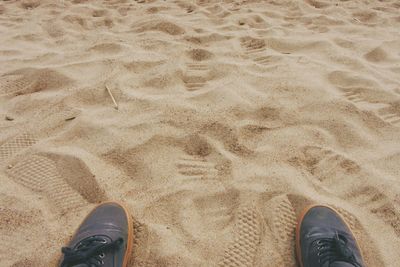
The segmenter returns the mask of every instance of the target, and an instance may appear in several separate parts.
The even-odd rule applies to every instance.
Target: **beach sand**
[[[87,213],[101,201],[118,200],[127,204],[135,220],[134,266],[297,266],[294,253],[294,231],[297,217],[308,204],[317,203],[332,205],[344,216],[359,241],[367,266],[400,266],[400,5],[398,0],[374,1],[301,0],[149,1],[110,0],[102,1],[10,0],[0,4],[0,266],[56,266],[61,250]],[[106,87],[116,99],[117,110]]]

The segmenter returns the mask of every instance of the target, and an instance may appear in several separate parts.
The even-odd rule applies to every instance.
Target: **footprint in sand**
[[[0,77],[0,96],[16,94],[21,91],[22,91],[30,85],[30,81],[28,79],[24,79],[24,76],[15,74],[14,75],[10,74],[11,75],[4,75]]]
[[[372,109],[379,118],[385,122],[391,125],[396,126],[400,126],[400,104],[399,106],[400,101],[396,102],[389,102],[392,100],[385,100],[389,98],[397,98],[390,94],[380,91],[367,89],[353,88],[342,89],[344,92],[344,96],[350,101],[356,104],[364,103],[375,104],[382,104],[387,106],[385,107],[376,109]],[[379,96],[375,95],[379,93]]]
[[[216,181],[223,182],[231,175],[231,162],[215,152],[213,148],[203,136],[195,134],[187,137],[184,141],[184,149],[185,154],[179,157],[175,164],[177,171],[182,177],[182,181]]]
[[[333,151],[314,146],[309,146],[302,149],[305,157],[304,165],[311,174],[320,181],[314,184],[326,191],[333,192],[338,196],[358,206],[366,209],[372,214],[374,214],[393,228],[396,234],[400,236],[400,210],[394,202],[384,190],[370,184],[366,178],[366,173],[362,170],[361,166],[354,161]]]
[[[72,81],[67,77],[55,70],[49,69],[37,69],[27,68],[18,70],[12,72],[1,76],[0,79],[0,96],[10,96],[31,94],[37,92],[47,90],[58,89],[67,85],[71,84]]]
[[[16,136],[10,139],[3,143],[0,147],[0,162],[2,162],[8,159],[15,154],[23,150],[28,148],[33,145],[38,141],[35,136],[32,135],[28,133],[23,133],[21,134]]]
[[[387,53],[384,48],[380,47],[376,47],[376,48],[365,54],[364,57],[367,60],[373,63],[379,63],[387,61],[388,59],[392,57],[392,56]]]
[[[341,90],[344,92],[343,95],[344,96],[349,100],[352,102],[357,103],[364,102],[368,102],[368,98],[365,97],[363,93],[364,91],[365,93],[365,89],[348,88]]]
[[[40,139],[41,132],[48,132],[56,129],[62,125],[75,118],[81,112],[74,108],[66,107],[62,105],[56,105],[47,110],[42,110],[33,116],[33,121],[32,126],[24,125],[24,129],[29,128],[31,129],[27,132],[24,132],[13,137],[7,140],[0,145],[0,163],[4,162],[8,160],[20,152],[32,146],[37,143]],[[36,124],[37,120],[41,122],[41,124]]]
[[[220,193],[216,193],[209,195],[205,196],[197,197],[193,200],[193,204],[196,211],[199,216],[203,222],[203,225],[207,227],[207,229],[216,229],[219,233],[228,227],[232,221],[232,216],[239,205],[239,193],[234,190],[230,190]]]
[[[94,52],[102,54],[116,54],[123,50],[123,46],[117,43],[100,43],[93,46],[92,46],[88,49],[90,52]]]
[[[50,204],[64,213],[85,205],[88,203],[97,203],[106,199],[104,193],[97,183],[94,177],[84,163],[78,159],[70,156],[62,155],[49,154],[45,155],[31,155],[23,159],[17,161],[11,168],[7,170],[9,176],[16,182],[32,190],[41,194],[47,198]]]
[[[215,164],[208,162],[206,159],[198,157],[188,156],[186,157],[182,157],[177,161],[176,166],[178,170],[178,173],[182,175],[183,179],[187,179],[188,181],[193,180],[217,180],[218,176],[218,171],[215,166]]]
[[[205,86],[207,82],[211,77],[211,71],[209,63],[206,61],[214,57],[214,54],[206,50],[202,49],[193,49],[187,52],[187,56],[193,61],[187,62],[185,67],[184,72],[182,79],[188,91],[193,91],[198,90]]]
[[[211,4],[215,2],[208,0],[196,0],[196,4],[199,6],[202,6],[203,7],[211,5]]]
[[[382,20],[382,19],[377,12],[369,10],[361,10],[363,11],[358,11],[353,13],[352,16],[354,19],[351,21],[356,24],[373,25],[378,25]]]
[[[173,36],[177,35],[181,35],[185,33],[185,30],[181,27],[176,24],[166,20],[159,18],[155,19],[153,19],[142,23],[138,23],[135,27],[135,31],[139,33],[144,32],[151,31],[155,31],[162,32],[169,35]]]
[[[396,95],[384,91],[366,87],[360,87],[352,86],[350,87],[337,87],[343,92],[343,96],[344,96],[350,101],[356,104],[364,102],[364,103],[379,104],[380,104],[392,101],[396,98]]]
[[[364,185],[352,190],[345,195],[344,198],[357,205],[367,209],[372,213],[391,226],[397,235],[400,236],[400,209],[397,204],[393,201],[386,195],[384,191],[376,187],[368,185]]]
[[[396,102],[388,103],[387,105],[389,106],[382,108],[380,108],[377,112],[378,116],[383,120],[388,123],[394,126],[400,127],[400,101],[398,101]]]
[[[365,109],[374,112],[375,115],[385,122],[393,126],[400,126],[400,101],[397,95],[386,91],[377,89],[379,86],[375,81],[351,74],[353,73],[338,71],[334,71],[328,75],[328,80],[340,90],[345,98],[352,102],[361,109]]]
[[[218,264],[221,266],[252,266],[253,259],[257,250],[261,234],[261,221],[258,213],[252,205],[240,205],[239,192],[235,190],[219,191],[212,193],[204,193],[184,190],[177,193],[171,193],[152,202],[145,210],[145,217],[147,221],[151,221],[158,225],[163,225],[169,230],[174,232],[174,236],[183,241],[194,244],[191,249],[198,252],[203,255],[207,255],[210,251],[207,249],[211,246],[215,246],[215,250],[203,260],[211,265]],[[224,244],[227,244],[225,251]]]
[[[361,167],[355,162],[329,149],[325,149],[321,147],[315,146],[307,146],[302,149],[305,156],[304,163],[308,171],[316,177],[317,177],[320,182],[329,181],[332,177],[337,176],[341,177],[350,175],[354,176],[360,173]]]
[[[212,19],[213,18],[222,19],[232,14],[228,9],[221,5],[217,4],[214,5],[209,7],[207,7],[205,8],[206,12],[205,15]]]
[[[376,81],[372,80],[360,75],[357,75],[354,73],[346,71],[334,71],[330,73],[329,73],[327,78],[330,83],[339,88],[352,88],[356,87],[361,88],[370,88],[370,89],[379,87],[379,85]]]
[[[182,79],[184,83],[187,90],[190,91],[195,91],[200,89],[206,85],[208,80],[207,76],[208,76],[210,70],[208,65],[207,64],[199,63],[187,63],[186,65],[185,72]]]
[[[152,266],[154,265],[148,264],[149,260],[150,247],[149,242],[149,232],[147,226],[133,218],[133,228],[134,234],[133,249],[132,258],[130,264],[132,264],[132,266]]]
[[[253,151],[244,145],[240,143],[239,134],[237,130],[230,127],[223,123],[215,122],[210,122],[212,123],[207,123],[201,127],[200,133],[220,141],[224,145],[224,149],[228,151],[237,155],[244,156],[252,155]]]
[[[220,192],[209,195],[194,198],[192,202],[192,208],[187,208],[182,215],[186,218],[196,218],[201,224],[201,226],[194,226],[187,223],[183,225],[186,231],[194,234],[199,240],[203,240],[204,244],[213,244],[225,239],[223,233],[227,233],[227,236],[231,236],[232,238],[225,248],[217,258],[219,266],[227,266],[231,267],[238,266],[254,266],[254,262],[260,243],[262,232],[262,221],[261,216],[256,206],[252,204],[240,204],[239,192],[235,190],[227,190],[229,191]],[[205,235],[202,233],[212,233],[221,234],[221,236],[210,234]],[[234,226],[231,228],[232,222]]]
[[[222,258],[218,266],[236,267],[243,266],[253,266],[253,265],[260,243],[262,231],[261,217],[255,206],[250,205],[244,205],[238,209],[234,229],[234,236],[233,240],[226,249]]]
[[[248,37],[241,39],[241,45],[244,50],[244,58],[252,60],[255,64],[259,65],[263,65],[265,66],[276,62],[280,60],[279,57],[271,55],[266,55],[266,45],[265,40]]]
[[[295,255],[294,257],[295,238],[296,218],[296,214],[294,208],[286,195],[282,195],[273,198],[265,204],[265,211],[268,216],[264,216],[270,229],[272,233],[272,236],[277,247],[278,252],[281,254],[281,258],[284,263],[284,266],[296,266]]]
[[[115,150],[104,154],[105,160],[120,167],[125,172],[127,176],[136,181],[142,181],[145,186],[143,190],[151,185],[158,186],[160,182],[166,182],[175,189],[180,186],[186,186],[191,183],[201,186],[214,186],[223,182],[230,177],[231,169],[231,162],[227,159],[216,152],[214,148],[208,143],[206,139],[197,134],[193,134],[182,138],[162,137],[154,137],[142,144],[126,150],[122,149]]]
[[[18,183],[34,191],[43,193],[49,200],[52,203],[63,212],[65,212],[69,209],[73,209],[77,207],[82,206],[85,202],[81,196],[70,187],[67,183],[60,175],[54,162],[46,157],[34,155],[24,160],[17,162],[7,173]]]

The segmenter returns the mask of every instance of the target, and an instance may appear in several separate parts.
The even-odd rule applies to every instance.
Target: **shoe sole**
[[[132,217],[126,206],[122,203],[117,201],[107,201],[99,204],[94,208],[93,207],[92,211],[101,206],[107,204],[116,204],[121,207],[124,211],[127,219],[128,225],[128,237],[126,250],[122,266],[120,267],[127,267],[128,264],[131,258],[131,254],[132,252],[134,235],[133,230],[133,222]],[[92,212],[90,212],[83,220],[82,222],[77,229],[73,236],[75,236],[78,230],[86,219],[90,216]]]
[[[301,224],[305,216],[309,210],[315,207],[323,207],[328,208],[336,213],[338,217],[342,220],[349,230],[355,240],[357,249],[360,251],[361,256],[362,260],[363,258],[362,252],[358,245],[358,242],[355,235],[354,234],[344,218],[342,217],[338,211],[331,207],[326,205],[316,204],[308,206],[301,212],[301,213],[299,217],[298,218],[296,228],[296,253],[298,262],[300,266],[300,267],[304,267],[302,260],[300,244],[300,232]]]
[[[121,206],[125,212],[127,218],[128,224],[128,235],[127,246],[125,256],[123,262],[122,267],[126,267],[130,261],[132,255],[133,241],[134,237],[133,226],[132,216],[125,205],[123,203],[117,202],[113,202],[111,203],[115,203]]]

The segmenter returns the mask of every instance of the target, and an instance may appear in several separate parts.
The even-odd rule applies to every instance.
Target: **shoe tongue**
[[[328,266],[331,267],[355,267],[354,265],[346,262],[338,261],[336,261],[332,263]]]

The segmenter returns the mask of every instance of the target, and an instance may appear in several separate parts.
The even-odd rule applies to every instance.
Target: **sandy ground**
[[[0,2],[0,266],[56,266],[62,245],[66,243],[87,212],[103,200],[120,200],[127,204],[135,218],[134,266],[296,266],[294,254],[294,227],[300,211],[310,203],[323,203],[335,206],[347,220],[359,240],[367,266],[400,266],[400,5],[398,0],[319,1],[313,0],[237,1],[143,1],[112,0],[108,1],[10,1]],[[110,89],[119,107],[115,109],[106,87]]]

